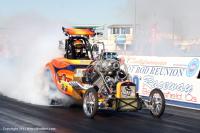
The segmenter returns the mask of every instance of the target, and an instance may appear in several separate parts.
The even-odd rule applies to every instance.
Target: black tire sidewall
[[[98,98],[96,90],[93,88],[89,88],[91,89],[88,89],[85,93],[83,97],[83,105],[84,106],[84,99],[87,94],[91,92],[92,92],[95,98],[95,103],[93,111],[91,115],[88,115],[87,112],[86,114],[83,106],[83,109],[84,114],[87,116],[87,117],[92,119],[92,117],[93,119],[97,111],[98,103]]]
[[[156,118],[160,118],[163,114],[165,110],[165,98],[163,92],[159,89],[155,88],[157,89],[153,89],[150,93],[149,97],[152,98],[152,97],[154,93],[158,93],[161,97],[162,101],[162,105],[161,110],[158,115],[153,114],[151,110],[150,111],[151,115],[155,117]],[[150,102],[151,102],[151,101],[150,100]]]

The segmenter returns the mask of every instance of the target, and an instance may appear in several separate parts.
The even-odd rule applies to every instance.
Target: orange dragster
[[[48,78],[49,84],[49,88],[52,92],[59,93],[70,96],[77,101],[81,101],[83,108],[84,114],[89,118],[93,118],[98,110],[130,111],[128,112],[139,110],[145,107],[149,109],[151,113],[154,117],[160,117],[163,113],[165,109],[165,100],[164,96],[162,92],[159,88],[153,88],[151,92],[148,100],[145,100],[140,97],[136,89],[136,84],[129,80],[130,75],[127,71],[127,66],[123,63],[120,62],[120,60],[115,52],[105,52],[104,45],[102,42],[103,48],[100,54],[98,54],[99,48],[97,44],[90,45],[89,38],[95,36],[94,28],[67,28],[69,29],[63,28],[63,32],[69,37],[65,41],[65,53],[64,57],[54,59],[46,64],[45,72]],[[50,97],[50,104],[58,104],[60,100],[55,97]],[[93,54],[97,54],[95,58]]]

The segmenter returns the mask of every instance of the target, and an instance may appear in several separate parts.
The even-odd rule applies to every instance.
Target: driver
[[[74,43],[75,50],[76,58],[83,58],[83,49],[84,45],[82,40],[75,40]]]

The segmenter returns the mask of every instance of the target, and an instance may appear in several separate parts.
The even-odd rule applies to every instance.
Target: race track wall
[[[125,61],[128,67],[128,70],[132,77],[133,83],[134,81],[137,85],[137,91],[143,96],[148,96],[151,90],[155,88],[158,88],[162,90],[167,100],[167,104],[189,108],[197,109],[200,110],[200,77],[199,73],[200,69],[200,57],[156,57],[134,56],[126,56]]]

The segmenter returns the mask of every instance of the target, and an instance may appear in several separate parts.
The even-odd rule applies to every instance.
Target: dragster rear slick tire
[[[98,98],[96,90],[93,88],[91,88],[87,90],[84,95],[83,100],[83,108],[84,114],[85,114],[87,118],[93,119],[97,111],[98,105]]]
[[[165,110],[165,99],[164,95],[160,89],[153,89],[150,93],[149,97],[150,99],[150,104],[152,107],[150,110],[151,115],[156,118],[160,118],[163,114]]]

